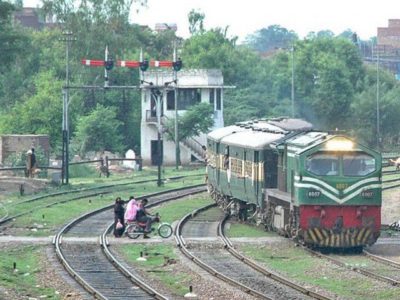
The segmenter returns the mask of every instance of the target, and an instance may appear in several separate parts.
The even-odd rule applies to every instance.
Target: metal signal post
[[[155,88],[151,90],[151,92],[156,102],[157,130],[157,156],[158,174],[157,185],[161,187],[161,170],[162,160],[161,141],[162,137],[161,114],[161,104],[163,100],[163,93],[155,86],[153,82],[144,81],[144,72],[150,67],[168,67],[173,69],[173,81],[164,83],[164,87],[167,87],[170,83],[175,83],[175,116],[177,117],[177,72],[182,68],[183,64],[180,58],[176,59],[176,53],[174,49],[174,57],[173,61],[162,61],[154,60],[148,61],[147,59],[143,59],[143,54],[141,50],[139,61],[133,61],[117,60],[116,66],[120,67],[135,68],[140,68],[141,73],[140,78],[141,85],[146,83],[150,86],[154,86]],[[80,62],[84,65],[95,67],[105,67],[105,80],[104,89],[119,88],[131,88],[133,87],[109,86],[108,79],[108,73],[114,66],[114,62],[109,55],[107,46],[105,53],[105,60],[90,60],[84,59]],[[176,156],[178,161],[179,151],[179,144],[177,134],[177,119],[175,121],[175,141],[177,149]],[[69,87],[72,88],[87,88],[85,87]],[[89,88],[100,88],[98,87],[86,87]]]
[[[69,118],[68,114],[69,98],[69,89],[62,89],[63,99],[63,108],[62,131],[62,137],[63,141],[62,148],[62,168],[61,175],[63,184],[69,184],[69,126],[68,122]],[[59,40],[66,42],[66,87],[68,87],[70,82],[69,79],[69,50],[71,42],[77,40],[72,36],[73,32],[68,31],[63,32],[64,37]]]

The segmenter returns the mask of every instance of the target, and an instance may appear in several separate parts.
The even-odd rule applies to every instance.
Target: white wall
[[[167,110],[165,82],[173,81],[172,72],[152,72],[146,72],[144,79],[149,82],[153,82],[153,87],[145,84],[142,87],[141,114],[142,112],[141,125],[141,155],[144,165],[151,165],[151,140],[157,140],[157,122],[150,123],[146,121],[146,111],[150,111],[151,107],[151,100],[150,88],[155,87],[159,88],[163,93],[163,114],[170,119],[174,119],[175,115],[175,111]],[[197,88],[201,89],[201,101],[209,104],[209,94],[210,88],[223,87],[223,79],[221,71],[217,70],[186,70],[178,72],[178,88]],[[163,165],[175,165],[175,143],[166,139],[166,136],[163,140],[164,154],[163,152]],[[214,124],[213,129],[223,127],[223,90],[221,93],[221,110],[216,111],[216,97],[214,101]],[[180,149],[180,156],[182,165],[190,163],[191,157],[191,151],[181,144]],[[194,138],[205,146],[206,143],[206,133]],[[182,115],[186,112],[179,109],[178,114]]]

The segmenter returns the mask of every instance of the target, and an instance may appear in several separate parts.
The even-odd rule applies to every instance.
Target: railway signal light
[[[180,71],[183,66],[183,64],[181,58],[177,58],[179,59],[173,62],[173,69],[176,71]]]
[[[114,66],[114,62],[112,58],[107,58],[109,59],[105,61],[104,64],[106,70],[108,71],[112,70]]]
[[[144,60],[140,62],[140,70],[144,72],[148,69],[149,65],[149,61],[146,59],[144,59]]]

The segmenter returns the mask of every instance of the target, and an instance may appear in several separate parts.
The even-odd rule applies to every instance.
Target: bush
[[[69,168],[69,177],[73,177],[76,178],[80,177],[84,178],[91,177],[97,177],[99,176],[99,172],[93,167],[89,165],[81,164],[77,164],[79,165],[70,165]]]

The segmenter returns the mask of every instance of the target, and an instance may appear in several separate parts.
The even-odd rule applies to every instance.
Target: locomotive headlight
[[[335,151],[346,151],[353,150],[354,145],[352,141],[347,139],[341,138],[335,138],[337,139],[332,139],[326,142],[326,150]]]

